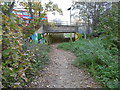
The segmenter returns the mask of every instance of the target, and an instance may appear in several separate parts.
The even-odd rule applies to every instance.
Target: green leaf
[[[6,49],[3,51],[3,55],[8,55],[11,51],[11,49]]]

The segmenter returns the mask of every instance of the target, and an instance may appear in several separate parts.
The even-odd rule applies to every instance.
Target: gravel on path
[[[74,54],[68,51],[63,50],[61,49],[57,49],[57,45],[59,44],[55,44],[51,45],[51,52],[49,54],[50,60],[50,64],[42,70],[41,76],[36,76],[36,78],[29,86],[29,87],[34,88],[102,88],[102,86],[96,82],[94,80],[89,74],[90,73],[88,73],[83,70],[73,66],[72,63],[75,59],[76,58]]]

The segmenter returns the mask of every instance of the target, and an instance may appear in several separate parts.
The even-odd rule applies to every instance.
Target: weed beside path
[[[57,47],[60,48],[61,48],[65,50],[69,50],[73,52],[77,57],[75,61],[73,62],[75,66],[79,67],[80,68],[82,67],[87,68],[90,73],[95,79],[103,84],[104,84],[105,87],[112,88],[118,88],[118,77],[119,79],[118,72],[118,55],[117,57],[118,50],[112,42],[104,40],[103,40],[100,38],[94,38],[96,39],[88,40],[82,40],[74,42],[64,43],[61,44]],[[112,46],[114,45],[114,47]]]
[[[76,58],[73,53],[59,49],[57,49],[57,45],[59,44],[55,44],[51,45],[51,50],[49,54],[50,59],[50,63],[49,63],[48,67],[44,68],[43,72],[42,72],[41,76],[36,76],[36,79],[31,83],[30,87],[35,88],[88,88],[86,87],[93,88],[101,88],[101,86],[96,83],[93,79],[93,78],[90,77],[89,73],[87,73],[83,70],[79,69],[78,68],[73,66],[72,63],[75,59]]]

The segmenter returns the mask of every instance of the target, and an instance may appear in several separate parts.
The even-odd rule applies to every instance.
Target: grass
[[[58,48],[61,48],[65,50],[69,50],[73,52],[77,57],[77,59],[73,62],[73,66],[74,65],[80,68],[81,67],[87,68],[87,69],[94,78],[98,81],[102,83],[105,87],[112,88],[118,88],[118,77],[119,79],[118,74],[118,55],[117,57],[118,50],[114,44],[108,41],[103,40],[100,38],[94,38],[96,39],[88,40],[81,40],[73,42],[65,43],[61,43],[63,44],[58,45]]]

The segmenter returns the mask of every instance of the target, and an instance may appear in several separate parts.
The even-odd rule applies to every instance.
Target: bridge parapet
[[[71,25],[73,26],[69,25],[57,25],[53,26],[47,25],[43,25],[43,32],[46,33],[73,33],[78,32],[78,27],[75,25]]]

